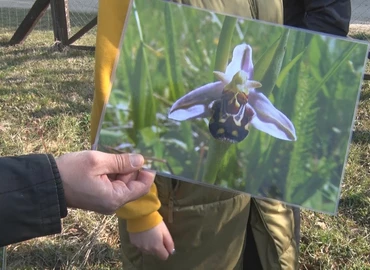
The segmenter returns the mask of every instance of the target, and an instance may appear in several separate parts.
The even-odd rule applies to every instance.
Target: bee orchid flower
[[[252,47],[246,44],[241,44],[234,47],[232,59],[224,73],[219,71],[213,71],[218,81],[206,84],[188,93],[176,101],[170,109],[168,117],[174,120],[181,121],[199,118],[209,118],[209,128],[210,132],[214,138],[235,143],[242,141],[248,135],[250,126],[255,128],[279,139],[293,141],[297,139],[294,126],[290,120],[271,103],[267,97],[255,89],[262,87],[261,83],[253,80],[254,67],[252,60]]]

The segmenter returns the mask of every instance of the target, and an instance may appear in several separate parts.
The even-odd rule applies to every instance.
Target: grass
[[[0,156],[40,152],[49,152],[55,155],[89,148],[89,118],[93,94],[93,75],[94,55],[90,52],[67,50],[60,52],[54,50],[52,33],[45,31],[34,31],[24,45],[12,47],[0,47]],[[302,211],[302,239],[300,247],[300,255],[301,269],[370,269],[370,89],[370,81],[363,83],[361,96],[350,153],[343,184],[338,216],[330,216],[306,211]],[[40,238],[8,246],[8,269],[121,269],[118,231],[115,217],[108,217],[89,212],[70,210],[68,217],[63,220],[63,232],[58,235]],[[11,32],[3,28],[0,37],[1,44],[10,38]],[[95,37],[89,34],[85,39],[88,44],[93,44]]]
[[[90,113],[93,95],[93,76],[94,54],[90,52],[67,50],[60,52],[54,49],[52,32],[34,31],[24,45],[13,47],[0,47],[0,156],[13,155],[41,152],[47,152],[58,155],[68,152],[89,149],[89,129]],[[120,267],[118,245],[118,239],[115,218],[77,210],[70,210],[68,217],[63,220],[63,232],[59,235],[32,240],[24,243],[8,246],[8,269],[112,269]],[[10,39],[12,32],[1,29],[0,44]],[[84,38],[87,44],[94,44],[95,36],[91,35]]]

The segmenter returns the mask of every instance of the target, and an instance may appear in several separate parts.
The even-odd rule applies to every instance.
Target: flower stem
[[[232,144],[211,138],[209,144],[207,156],[207,159],[205,163],[205,167],[203,172],[202,181],[207,183],[214,184],[216,180],[218,172],[222,164],[222,161],[227,151]],[[231,43],[233,35],[237,20],[236,18],[232,17],[225,16],[220,34],[219,41],[216,54],[214,70],[217,71],[225,71],[228,62],[230,51]]]
[[[225,155],[232,144],[227,142],[224,142],[211,138],[207,155],[207,159],[205,163],[205,166],[202,178],[202,182],[211,183],[209,184],[214,184],[216,180],[218,171],[222,165],[222,161]]]

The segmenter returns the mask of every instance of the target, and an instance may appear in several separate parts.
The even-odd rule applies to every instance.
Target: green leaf
[[[304,55],[305,51],[305,50],[299,54],[288,64],[282,69],[279,75],[277,80],[276,81],[276,86],[280,88],[282,84],[283,80],[284,81],[291,70],[297,63],[302,57]]]
[[[237,19],[233,17],[231,17],[225,16],[225,18],[222,27],[218,45],[216,53],[215,63],[214,70],[219,71],[225,71],[228,63],[232,38],[236,24]]]
[[[142,139],[143,144],[144,142],[145,147],[149,147],[154,145],[156,144],[158,140],[158,136],[156,132],[151,128],[153,127],[147,127],[140,130],[140,134]]]
[[[316,86],[313,90],[312,94],[316,94],[324,85],[337,71],[350,57],[351,56],[353,51],[359,46],[359,44],[355,44],[349,43],[347,47],[344,51],[342,55],[334,62],[329,70],[322,79]]]
[[[269,67],[272,62],[278,47],[281,36],[272,43],[270,47],[266,50],[257,62],[255,63],[254,68],[254,79],[258,81],[261,81],[269,68]]]
[[[165,38],[166,65],[166,68],[168,77],[170,93],[170,98],[172,101],[176,100],[185,94],[183,83],[182,75],[180,67],[180,63],[178,60],[178,46],[176,40],[176,33],[174,27],[174,22],[172,12],[172,5],[164,5],[165,29],[166,29]]]
[[[100,134],[100,139],[99,143],[103,145],[112,145],[110,146],[118,145],[123,142],[122,141],[124,136],[122,132],[120,131],[110,131],[105,129],[101,129]]]
[[[145,127],[152,126],[155,122],[155,116],[156,110],[154,101],[153,96],[153,89],[149,71],[147,56],[145,50],[144,38],[143,33],[141,26],[139,14],[134,2],[134,14],[136,22],[138,34],[140,39],[140,42],[136,57],[135,66],[132,78],[130,82],[130,89],[132,94],[131,111],[131,118],[134,123],[134,127],[135,131],[138,131]],[[136,141],[137,141],[137,138],[132,138]]]
[[[261,92],[263,92],[268,97],[274,88],[277,79],[279,75],[285,54],[285,50],[290,30],[284,29],[282,34],[276,44],[274,42],[271,52],[268,52],[263,58],[259,60],[256,66],[255,72],[257,73],[255,79],[260,81],[262,84]],[[262,77],[256,77],[260,75]]]
[[[145,99],[146,85],[145,83],[147,78],[147,70],[145,65],[144,54],[144,49],[143,44],[141,41],[136,58],[135,67],[132,78],[131,85],[130,89],[132,94],[131,111],[131,118],[133,121],[135,130],[140,131],[144,126],[144,114],[142,110],[144,110],[146,101]]]

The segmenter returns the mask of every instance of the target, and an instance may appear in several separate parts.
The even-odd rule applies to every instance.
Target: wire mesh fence
[[[6,30],[11,31],[16,30],[19,25],[27,14],[32,5],[17,5],[13,2],[9,1],[8,2],[2,1],[0,3],[0,27]],[[50,8],[40,20],[38,24],[36,25],[35,29],[40,30],[52,30],[52,24]]]
[[[94,18],[97,14],[98,4],[98,0],[69,0],[69,7],[70,13],[71,27],[80,27],[85,25]]]
[[[30,9],[35,2],[35,0],[0,0],[0,27],[3,31],[14,32],[28,13]],[[80,28],[84,26],[97,16],[98,4],[98,0],[69,0],[68,2],[70,26],[70,36],[77,32]],[[53,31],[53,26],[52,17],[50,7],[48,9],[36,25],[34,29],[36,30]],[[91,30],[94,35],[95,28]]]
[[[368,0],[351,0],[352,4],[351,24],[361,24],[365,25],[370,23],[370,1]]]

